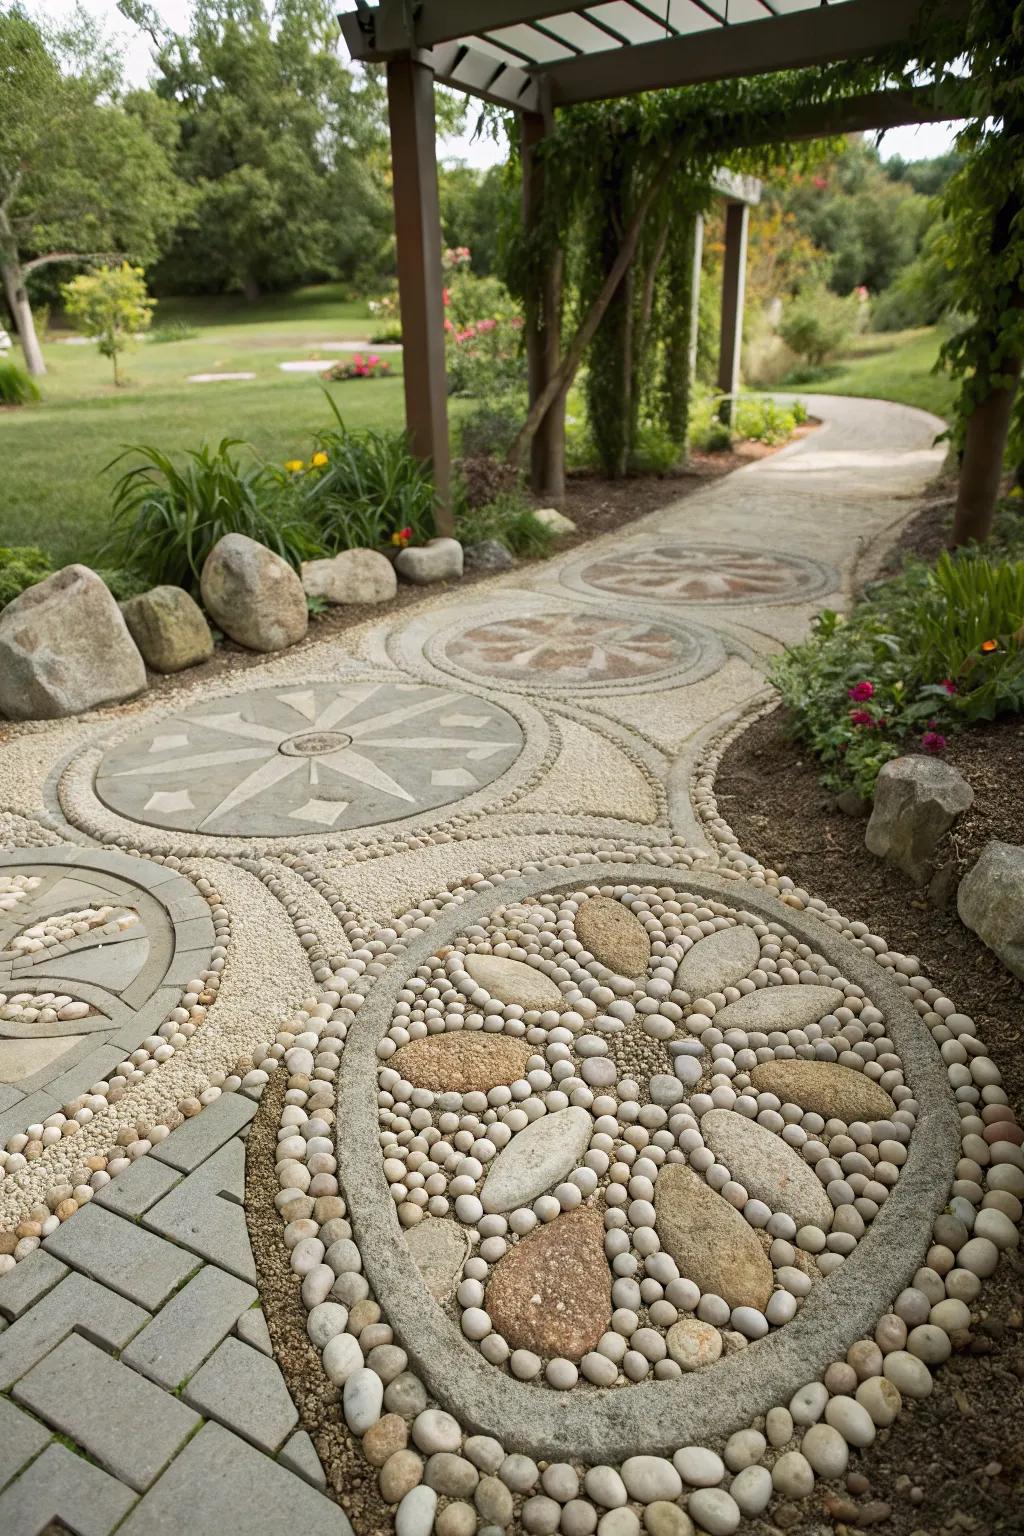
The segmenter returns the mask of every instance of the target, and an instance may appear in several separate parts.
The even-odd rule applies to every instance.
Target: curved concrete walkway
[[[363,937],[440,892],[485,875],[574,854],[713,871],[721,842],[694,813],[689,781],[704,744],[763,696],[766,658],[804,635],[815,611],[845,604],[856,560],[907,516],[942,462],[936,418],[898,405],[803,396],[824,425],[799,443],[596,542],[476,587],[443,593],[403,616],[386,613],[337,639],[209,684],[184,679],[172,696],[71,721],[12,727],[0,761],[0,869],[33,870],[33,844],[61,850],[69,875],[98,863],[97,844],[110,847],[118,880],[139,852],[159,860],[211,908],[216,932],[181,972],[159,966],[160,985],[205,988],[176,1013],[205,1010],[192,1040],[169,1027],[164,1050],[109,1028],[100,1057],[88,1039],[55,1053],[51,1073],[35,1047],[30,1078],[0,1081],[0,1146],[89,1097],[88,1150],[132,1166],[94,1187],[97,1198],[56,1228],[20,1238],[22,1261],[0,1280],[0,1531],[36,1536],[55,1518],[90,1536],[180,1530],[199,1532],[348,1532],[346,1517],[321,1493],[323,1474],[269,1350],[241,1208],[244,1138],[262,1088],[238,1086],[244,1063],[295,1006],[309,1007]],[[57,1134],[28,1162],[19,1148],[0,1183],[0,1229],[12,1231],[78,1170],[82,1136]],[[331,734],[337,767],[281,777],[279,745],[305,731]],[[148,793],[126,801],[119,772],[141,777]],[[203,1108],[163,1139],[180,1103]],[[193,914],[168,903],[169,918],[187,928]],[[38,1019],[13,1031],[47,1037]],[[126,1130],[146,1145],[124,1156]],[[144,985],[124,972],[116,991]]]

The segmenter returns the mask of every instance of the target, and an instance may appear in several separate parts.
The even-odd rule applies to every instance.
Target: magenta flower
[[[867,680],[862,680],[853,685],[848,691],[848,697],[857,702],[864,702],[872,698],[875,691],[873,683]]]
[[[921,746],[926,752],[935,753],[942,752],[947,746],[947,738],[933,730],[928,730],[921,736]]]
[[[950,695],[955,695],[957,692],[957,687],[955,682],[951,679],[943,679],[940,685]]]
[[[870,712],[864,710],[854,709],[849,712],[849,717],[851,724],[870,728],[874,726],[876,722]]]

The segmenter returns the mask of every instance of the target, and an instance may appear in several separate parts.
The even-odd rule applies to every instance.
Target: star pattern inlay
[[[697,643],[665,626],[645,620],[572,612],[500,620],[468,629],[446,645],[446,656],[463,670],[515,680],[539,679],[569,684],[591,681],[612,681],[658,674],[671,667],[689,663],[697,652]]]
[[[625,596],[642,597],[664,602],[723,602],[792,599],[815,595],[827,582],[827,574],[809,561],[774,551],[676,543],[636,549],[602,558],[585,566],[580,573],[586,586]]]

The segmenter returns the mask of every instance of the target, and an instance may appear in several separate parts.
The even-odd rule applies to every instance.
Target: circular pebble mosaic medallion
[[[725,656],[715,637],[682,625],[621,614],[572,610],[553,612],[526,612],[466,626],[430,645],[430,660],[464,678],[527,686],[532,693],[540,689],[606,692],[635,683],[650,684],[664,678],[690,682],[721,664]]]
[[[571,586],[668,603],[737,603],[792,602],[812,598],[837,586],[837,576],[825,566],[803,557],[773,551],[679,543],[640,547],[581,563],[564,573]]]
[[[496,703],[443,688],[368,679],[335,683],[282,685],[215,700],[166,715],[108,750],[96,771],[95,793],[110,810],[147,825],[226,836],[282,837],[310,831],[345,830],[396,820],[452,803],[489,785],[515,761],[523,747],[523,732],[515,717]]]

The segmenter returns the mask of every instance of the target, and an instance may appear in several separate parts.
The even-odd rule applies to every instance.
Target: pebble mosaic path
[[[726,741],[764,704],[763,659],[804,632],[818,607],[841,604],[856,562],[902,523],[939,462],[933,417],[876,402],[811,399],[825,425],[799,444],[576,552],[383,619],[245,674],[245,688],[185,681],[161,701],[11,731],[0,764],[0,1531],[29,1536],[64,1527],[91,1536],[189,1530],[471,1536],[509,1531],[571,1536],[724,1536],[845,1469],[910,1398],[924,1397],[1003,1249],[1016,1245],[1024,1183],[1021,1133],[975,1026],[917,960],[745,855],[714,804],[714,772]]]

